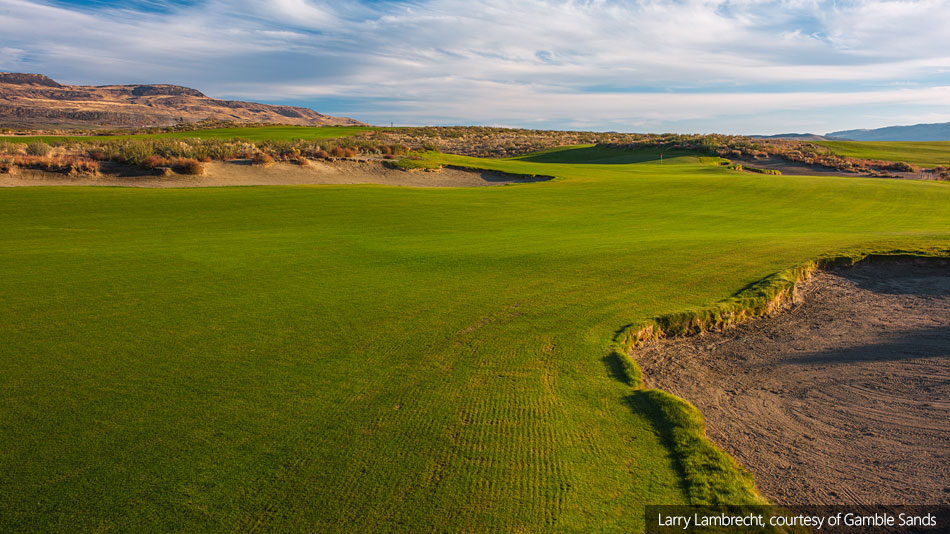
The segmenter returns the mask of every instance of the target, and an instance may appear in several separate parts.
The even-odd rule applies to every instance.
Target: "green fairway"
[[[310,140],[349,137],[380,129],[375,127],[312,127],[290,126],[265,126],[261,127],[244,127],[220,128],[152,134],[122,135],[116,136],[1,136],[0,142],[5,141],[21,143],[42,142],[51,143],[80,142],[98,142],[119,139],[154,138],[169,138],[188,139],[192,138],[211,139],[240,139],[250,141],[291,141],[301,139]]]
[[[893,161],[901,161],[925,167],[944,166],[950,165],[950,141],[920,142],[869,142],[847,141],[819,141],[815,143],[824,146],[841,155],[852,157]]]
[[[672,454],[652,396],[638,394],[617,378],[609,356],[613,334],[627,324],[716,302],[773,273],[824,254],[879,250],[946,250],[950,242],[950,185],[931,182],[854,178],[771,176],[734,172],[692,156],[667,154],[662,166],[651,153],[577,147],[507,161],[430,154],[444,163],[559,177],[551,182],[472,189],[424,189],[371,186],[319,186],[170,189],[80,188],[0,188],[0,532],[641,532],[644,503],[686,503],[688,482]]]

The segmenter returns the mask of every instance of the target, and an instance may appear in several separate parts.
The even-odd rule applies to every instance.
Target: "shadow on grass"
[[[622,399],[633,414],[642,416],[651,426],[655,435],[659,438],[662,445],[671,452],[677,450],[677,447],[668,415],[664,413],[652,390],[637,390]],[[681,460],[674,452],[671,456],[673,466],[678,476],[677,484],[685,496],[691,494],[687,474]]]
[[[609,377],[628,386],[632,385],[632,381],[625,368],[624,364],[621,360],[621,356],[617,353],[612,351],[612,352],[603,358],[602,361]]]
[[[631,150],[608,147],[592,146],[594,147],[582,147],[551,151],[522,157],[518,160],[539,163],[572,164],[604,164],[615,165],[652,162],[659,162],[661,153],[664,159],[686,156],[698,156],[705,155],[692,151],[664,151],[658,148],[640,149]]]

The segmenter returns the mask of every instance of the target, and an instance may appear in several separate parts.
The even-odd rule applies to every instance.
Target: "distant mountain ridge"
[[[325,115],[308,108],[229,100],[220,100],[208,97],[196,89],[166,84],[83,86],[63,85],[42,74],[0,72],[0,127],[128,127],[169,126],[177,123],[207,120],[316,126],[358,126],[366,124],[350,118]]]
[[[806,133],[804,134],[794,133],[771,135],[751,135],[747,137],[759,139],[779,139],[809,141],[915,141],[923,142],[930,141],[950,141],[950,123],[929,123],[904,126],[892,126],[875,129],[860,129],[836,131],[822,135]]]
[[[789,133],[785,134],[765,135],[752,135],[748,137],[759,139],[777,139],[792,140],[813,141],[828,140],[828,137],[815,134],[810,134]]]
[[[826,134],[826,137],[859,141],[950,141],[950,123],[930,123],[905,126],[893,126],[875,129],[863,129],[839,131]]]

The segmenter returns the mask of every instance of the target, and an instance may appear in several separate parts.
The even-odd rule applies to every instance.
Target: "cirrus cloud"
[[[950,32],[950,6],[945,0],[869,1],[776,0],[582,1],[528,0],[514,3],[497,0],[424,0],[334,3],[317,0],[170,2],[51,2],[0,0],[0,69],[42,72],[68,83],[125,83],[166,82],[194,86],[211,95],[310,105],[322,112],[346,114],[373,122],[415,124],[495,124],[537,127],[774,133],[793,129],[818,131],[950,118]]]

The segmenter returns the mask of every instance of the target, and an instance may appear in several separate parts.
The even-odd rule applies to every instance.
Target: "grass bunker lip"
[[[781,313],[741,323],[724,331],[647,342],[631,353],[641,366],[647,385],[673,393],[695,404],[706,418],[708,437],[754,473],[759,490],[780,504],[950,503],[946,481],[950,478],[945,445],[950,436],[950,409],[947,377],[950,373],[950,269],[945,262],[862,262],[847,270],[818,271],[796,289],[796,297]]]

